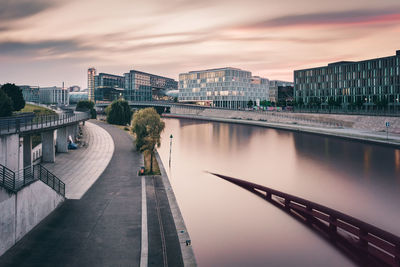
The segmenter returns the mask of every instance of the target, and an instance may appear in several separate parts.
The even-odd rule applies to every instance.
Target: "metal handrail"
[[[0,119],[0,135],[4,134],[8,134],[21,133],[36,130],[44,129],[52,127],[63,126],[63,125],[81,121],[90,119],[90,114],[87,112],[77,112],[72,114],[70,113],[65,113],[54,115],[44,115],[33,117],[16,117],[18,118],[9,117]]]
[[[57,192],[63,196],[65,196],[65,185],[62,181],[40,164],[32,166],[29,166],[21,170],[15,172],[0,164],[0,185],[6,189],[15,193],[36,180],[40,180]]]
[[[357,251],[381,261],[389,266],[400,266],[400,237],[355,218],[330,208],[308,200],[279,191],[260,185],[246,181],[214,173],[210,173],[218,177],[233,183],[246,189],[268,201],[272,202],[286,210],[292,214],[296,213],[301,215],[302,219],[318,223],[325,222],[328,234],[333,235],[339,235],[344,238],[350,243],[352,239],[347,239],[347,236],[354,236],[358,241],[352,243],[353,249]]]

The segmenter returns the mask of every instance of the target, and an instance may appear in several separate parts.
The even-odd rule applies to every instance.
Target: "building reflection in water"
[[[244,179],[299,196],[339,210],[400,235],[398,224],[400,213],[397,203],[400,203],[400,151],[392,148],[314,135],[250,126],[189,120],[166,119],[166,127],[162,137],[160,153],[164,166],[168,166],[169,148],[169,136],[173,133],[172,164],[170,175],[171,183],[192,239],[192,243],[200,266],[207,266],[312,266],[351,266],[351,263],[317,236],[300,225],[274,207],[243,190],[209,175],[203,171],[210,171]]]

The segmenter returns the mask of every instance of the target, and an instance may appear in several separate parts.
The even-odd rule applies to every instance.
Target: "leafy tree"
[[[265,107],[267,107],[268,104],[266,103],[270,102],[266,100],[262,100],[261,102],[260,100],[260,106]]]
[[[23,97],[22,90],[17,86],[14,84],[8,83],[3,85],[2,85],[1,89],[5,92],[12,101],[13,109],[15,111],[19,111],[24,108],[25,104],[25,101]]]
[[[76,110],[79,111],[86,111],[94,108],[94,102],[89,100],[81,100],[77,103]]]
[[[154,108],[146,108],[140,110],[135,113],[132,122],[132,130],[136,136],[136,146],[138,150],[143,151],[150,151],[151,158],[150,161],[150,172],[153,173],[153,161],[155,146],[159,147],[161,143],[161,133],[165,127],[165,123],[161,119],[159,115]]]
[[[11,116],[12,114],[13,108],[13,104],[11,99],[4,91],[0,89],[0,117],[4,117]]]
[[[116,100],[112,102],[112,104],[107,107],[105,111],[106,111],[107,117],[107,122],[111,124],[124,125],[129,124],[131,120],[132,116],[132,112],[127,101],[123,100],[119,99],[121,100]]]
[[[96,111],[94,107],[95,103],[93,101],[87,100],[81,100],[77,103],[76,110],[77,111],[89,111],[92,119],[96,119],[97,115]]]
[[[247,104],[248,108],[252,108],[253,106],[254,105],[252,100],[249,100]]]

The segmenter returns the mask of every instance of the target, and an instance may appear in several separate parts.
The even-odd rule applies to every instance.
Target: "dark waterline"
[[[169,136],[173,134],[172,163],[169,172],[170,179],[188,229],[199,266],[352,266],[353,263],[317,235],[289,217],[281,211],[246,191],[224,181],[217,179],[203,171],[211,171],[247,180],[308,199],[338,210],[394,233],[400,236],[400,150],[387,147],[313,135],[243,125],[186,120],[166,119],[166,128],[162,137],[162,145],[159,151],[165,167],[168,169],[169,147]]]

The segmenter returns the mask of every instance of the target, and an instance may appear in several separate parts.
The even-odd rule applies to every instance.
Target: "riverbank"
[[[313,125],[305,125],[294,122],[288,123],[270,122],[261,118],[259,120],[232,118],[228,118],[213,116],[205,116],[193,114],[177,114],[171,113],[169,114],[163,114],[163,117],[172,118],[180,118],[200,120],[231,123],[242,124],[285,130],[315,134],[347,139],[384,145],[394,146],[400,148],[400,135],[396,133],[390,133],[387,139],[387,132],[379,132],[370,130],[362,129],[346,128],[338,126],[334,127],[330,127],[322,124],[321,126]]]
[[[184,266],[197,266],[196,260],[193,249],[191,245],[191,240],[188,232],[182,215],[174,193],[174,192],[170,183],[168,175],[164,167],[161,158],[156,150],[156,159],[160,168],[161,176],[164,189],[167,196],[170,209],[172,214],[179,240]]]

